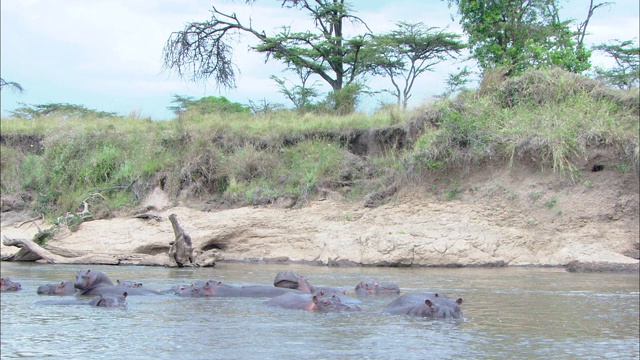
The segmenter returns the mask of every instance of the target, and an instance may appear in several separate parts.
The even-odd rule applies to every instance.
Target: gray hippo
[[[21,290],[21,284],[17,282],[12,281],[9,277],[4,277],[6,278],[0,278],[0,292],[9,291],[16,291]]]
[[[294,289],[309,293],[315,292],[315,288],[304,276],[296,274],[291,271],[284,271],[278,273],[274,281],[274,286],[276,287]]]
[[[384,295],[399,294],[400,290],[397,284],[390,283],[382,284],[375,281],[370,281],[366,282],[360,281],[355,288],[356,295],[361,296],[380,295]]]
[[[218,297],[267,297],[272,298],[289,292],[298,293],[304,293],[298,290],[287,288],[283,288],[271,286],[254,285],[244,286],[235,286],[226,284],[219,281],[210,280],[204,283],[205,284],[196,283],[176,294],[180,296],[186,296],[197,297],[201,296]]]
[[[115,307],[126,308],[128,305],[126,299],[128,295],[128,292],[124,292],[121,296],[105,295],[100,295],[93,298],[89,301],[89,305],[99,307]]]
[[[63,281],[59,283],[52,283],[46,284],[39,286],[37,290],[37,294],[44,295],[73,295],[77,292],[72,281]]]
[[[305,293],[287,293],[270,299],[265,302],[266,305],[290,309],[297,309],[311,311],[320,311],[324,312],[333,311],[358,311],[362,309],[356,305],[350,305],[342,302],[339,296],[335,295],[326,296],[321,294],[313,295]]]
[[[189,284],[174,285],[169,289],[162,292],[169,293],[181,296],[206,296],[198,293],[203,290],[202,289],[207,282],[203,280],[198,280],[193,283],[189,285]],[[213,279],[208,281],[216,283]]]
[[[116,285],[119,286],[127,287],[132,288],[139,288],[143,286],[143,284],[135,281],[125,280],[119,280],[119,278],[116,282]]]
[[[118,296],[107,294],[103,294],[93,297],[91,300],[87,301],[75,299],[71,300],[53,300],[41,301],[35,303],[38,305],[88,305],[96,307],[108,307],[125,308],[129,305],[126,300],[128,294],[125,292]]]
[[[126,291],[130,295],[162,294],[160,292],[143,288],[132,288],[114,285],[107,275],[100,271],[88,269],[89,270],[84,270],[78,271],[74,285],[75,288],[79,290],[77,295],[91,295],[114,294],[116,295],[121,294]]]
[[[436,319],[462,319],[462,315],[460,307],[463,301],[461,297],[456,300],[453,300],[444,295],[432,292],[420,292],[402,295],[387,305],[388,313],[415,316]]]
[[[346,294],[346,290],[331,287],[321,286],[313,286],[310,282],[305,276],[296,274],[291,271],[284,271],[277,274],[274,282],[274,286],[279,287],[285,288],[296,289],[308,293],[315,293],[321,290],[328,294]]]
[[[162,292],[166,293],[170,293],[178,295],[180,294],[194,285],[188,285],[184,284],[182,285],[175,285],[170,288],[170,289],[162,291]]]

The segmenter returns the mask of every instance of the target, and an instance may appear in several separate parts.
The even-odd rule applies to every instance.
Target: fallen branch
[[[48,263],[55,264],[108,264],[115,265],[121,261],[114,256],[104,255],[89,255],[71,258],[64,257],[53,253],[43,248],[31,240],[23,239],[13,239],[3,236],[3,244],[6,246],[15,246],[34,254]]]

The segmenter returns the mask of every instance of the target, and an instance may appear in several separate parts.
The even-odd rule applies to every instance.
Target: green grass
[[[456,97],[427,104],[410,111],[387,109],[370,114],[357,113],[344,116],[278,111],[256,116],[247,113],[209,114],[188,113],[170,121],[151,121],[134,115],[109,119],[45,117],[28,120],[1,118],[0,127],[4,140],[0,160],[2,194],[28,192],[35,198],[32,209],[52,220],[64,214],[81,211],[82,200],[89,198],[93,216],[98,218],[120,210],[138,206],[150,189],[159,185],[174,200],[180,194],[202,199],[235,204],[267,204],[282,196],[294,197],[300,202],[310,199],[321,189],[340,190],[346,199],[362,200],[369,194],[406,181],[419,184],[432,174],[444,179],[448,170],[461,166],[483,166],[488,163],[532,163],[578,181],[581,175],[578,166],[591,146],[606,146],[618,152],[620,160],[615,164],[604,164],[623,173],[638,170],[639,148],[638,91],[616,91],[592,80],[556,70],[527,72],[520,77],[483,85],[482,90],[466,91]],[[405,143],[403,148],[356,156],[349,151],[349,141],[361,132],[390,126],[419,129],[415,142]],[[449,200],[461,197],[456,182],[443,191]],[[528,196],[534,201],[543,195],[533,193]]]

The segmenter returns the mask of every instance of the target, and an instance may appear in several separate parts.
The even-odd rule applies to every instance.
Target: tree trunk
[[[171,247],[168,253],[170,260],[174,260],[178,267],[191,266],[195,266],[193,245],[191,237],[185,232],[179,224],[175,214],[172,214],[168,217],[171,223],[174,231],[175,240],[171,243]]]

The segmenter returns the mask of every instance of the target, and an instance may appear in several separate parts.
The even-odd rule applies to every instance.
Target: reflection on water
[[[179,356],[197,359],[257,359],[348,358],[391,359],[457,358],[598,359],[602,358],[635,359],[639,358],[639,274],[570,274],[561,269],[538,269],[518,268],[494,269],[360,268],[336,268],[288,265],[219,264],[216,268],[198,269],[174,269],[151,267],[125,267],[91,266],[106,273],[112,280],[125,279],[140,281],[148,288],[161,290],[199,280],[213,279],[238,284],[271,284],[278,271],[289,270],[308,276],[314,284],[352,288],[361,280],[375,279],[381,282],[397,282],[404,292],[419,290],[435,291],[464,299],[462,307],[466,321],[461,323],[434,321],[384,314],[384,307],[395,297],[363,299],[361,312],[319,314],[264,306],[261,299],[241,298],[179,298],[171,295],[155,296],[130,296],[128,309],[108,309],[83,306],[42,306],[33,303],[46,298],[35,293],[39,285],[50,282],[75,279],[75,273],[87,266],[2,263],[2,275],[22,283],[22,292],[1,294],[1,357],[68,358],[172,359]]]

